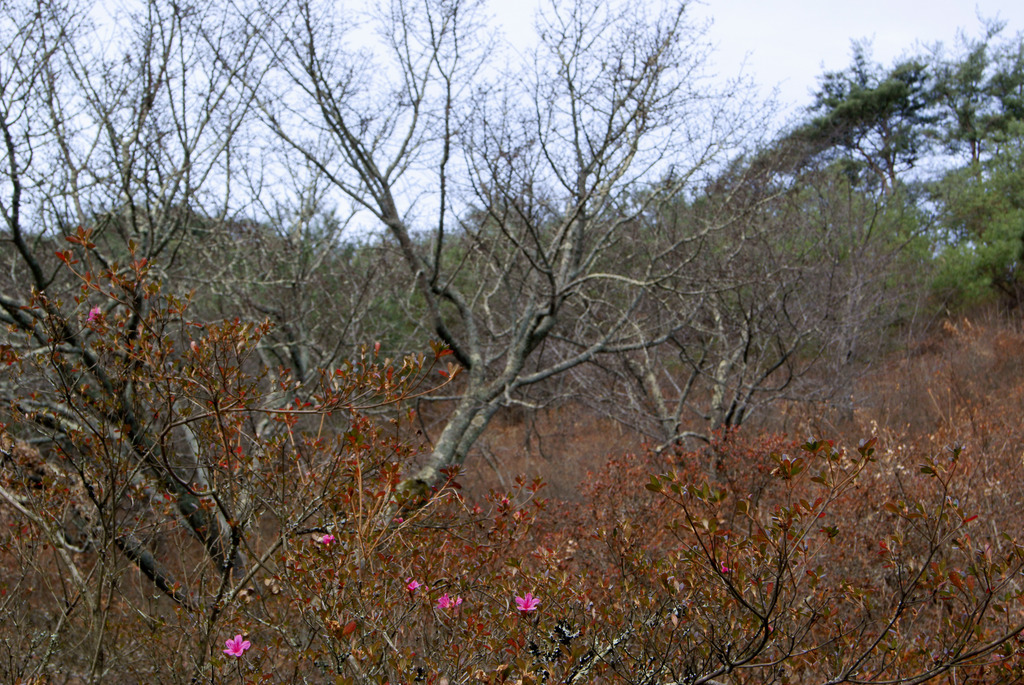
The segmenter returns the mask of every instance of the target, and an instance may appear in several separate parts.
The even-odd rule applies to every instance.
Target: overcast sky
[[[1000,18],[1008,24],[1003,35],[1012,36],[1024,30],[1024,0],[821,0],[701,0],[693,3],[692,10],[700,17],[714,20],[708,37],[717,47],[714,58],[717,72],[724,77],[737,75],[746,58],[746,73],[760,85],[766,96],[775,85],[779,87],[780,104],[789,109],[808,105],[819,75],[826,70],[841,70],[849,64],[851,40],[872,39],[874,60],[886,65],[918,44],[929,45],[939,41],[951,46],[955,42],[958,29],[965,29],[972,38],[980,34],[981,24],[977,17]],[[543,0],[492,0],[491,9],[513,44],[523,45],[521,35],[532,35],[532,12]]]
[[[711,40],[717,45],[716,60],[722,73],[738,70],[746,55],[748,71],[762,87],[779,86],[782,104],[807,105],[817,77],[825,70],[840,70],[849,64],[851,39],[872,39],[874,60],[887,65],[918,43],[929,45],[939,41],[952,46],[959,27],[973,37],[980,35],[981,25],[978,16],[1003,19],[1008,24],[1003,35],[1010,36],[1024,30],[1024,0],[848,0],[710,0],[695,10],[712,18]]]

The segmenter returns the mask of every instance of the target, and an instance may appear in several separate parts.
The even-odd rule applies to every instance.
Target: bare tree
[[[197,455],[195,437],[180,429],[174,441],[146,402],[147,390],[126,379],[143,361],[157,280],[182,269],[183,247],[200,239],[203,227],[232,213],[232,153],[238,132],[248,119],[252,95],[240,86],[261,78],[251,67],[257,42],[255,28],[228,19],[222,8],[152,1],[126,12],[110,25],[93,25],[86,8],[42,0],[7,5],[0,23],[0,133],[4,149],[0,185],[4,271],[0,286],[0,320],[4,325],[2,344],[14,359],[48,361],[35,367],[36,374],[6,373],[0,380],[0,392],[16,423],[34,423],[38,432],[22,431],[60,447],[65,459],[59,471],[83,491],[82,511],[136,567],[183,607],[194,601],[178,587],[137,526],[123,520],[120,497],[131,497],[131,491],[111,492],[96,455],[72,446],[71,437],[90,431],[118,441],[130,486],[152,497],[162,492],[173,498],[181,521],[202,545],[211,563],[230,577],[246,560],[233,536],[232,513],[212,506],[201,494],[210,476]],[[119,350],[111,350],[95,328],[82,323],[110,319],[122,331]]]
[[[394,2],[385,9],[378,52],[345,50],[352,41],[330,7],[303,1],[272,41],[280,75],[294,84],[287,98],[265,95],[260,106],[266,122],[296,153],[319,169],[339,191],[373,215],[402,256],[430,328],[449,346],[466,373],[456,404],[429,458],[412,482],[432,483],[445,468],[459,465],[498,408],[513,402],[521,388],[546,380],[610,351],[643,348],[666,339],[680,325],[677,318],[637,319],[661,283],[686,266],[677,250],[695,239],[687,230],[636,245],[632,225],[655,204],[684,190],[734,139],[740,119],[726,116],[728,101],[702,78],[707,49],[681,2],[653,11],[646,2],[613,7],[597,2],[556,3],[538,18],[539,43],[527,63],[504,68],[486,58],[502,52],[479,42],[478,9],[471,2]]]
[[[76,682],[100,682],[136,668],[125,656],[139,650],[135,637],[126,641],[110,606],[130,606],[131,615],[155,627],[171,620],[188,638],[179,653],[166,654],[171,681],[195,682],[210,676],[215,637],[228,610],[263,591],[252,579],[272,566],[280,549],[348,522],[332,505],[352,483],[338,432],[359,441],[359,478],[378,474],[404,449],[382,439],[358,407],[393,403],[409,395],[419,362],[378,363],[374,354],[350,357],[359,322],[339,307],[333,317],[316,315],[333,288],[344,290],[356,312],[367,311],[368,275],[381,276],[370,250],[354,256],[340,240],[347,221],[323,209],[315,175],[304,179],[298,201],[275,215],[255,163],[254,89],[266,75],[261,26],[235,4],[185,4],[155,0],[133,6],[109,24],[90,22],[89,9],[46,0],[4,3],[0,19],[0,260],[0,504],[5,524],[17,519],[31,541],[2,560],[15,563],[18,583],[50,583],[45,599],[2,601],[4,639],[30,630],[32,639],[18,653],[17,680],[34,681],[57,669]],[[316,448],[294,437],[312,413]],[[325,430],[330,413],[342,415]]]
[[[686,270],[665,287],[664,305],[686,315],[686,324],[671,334],[663,345],[630,352],[599,363],[605,378],[594,378],[593,367],[575,373],[589,403],[641,430],[663,447],[690,437],[708,441],[711,429],[740,426],[761,407],[778,400],[821,401],[848,390],[862,363],[876,352],[884,334],[914,300],[899,272],[911,262],[919,218],[912,204],[888,197],[885,202],[854,187],[839,168],[817,168],[784,141],[754,156],[737,161],[691,202],[666,205],[651,220],[656,223],[680,222],[707,226]]]

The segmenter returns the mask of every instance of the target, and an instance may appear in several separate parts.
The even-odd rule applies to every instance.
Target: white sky
[[[714,20],[708,37],[717,47],[713,58],[717,72],[723,77],[737,76],[746,59],[745,73],[754,79],[766,96],[778,85],[780,104],[787,109],[809,105],[819,75],[828,70],[841,70],[850,64],[851,39],[872,38],[874,60],[888,66],[896,58],[915,49],[915,45],[931,45],[938,41],[953,47],[958,29],[964,29],[970,37],[980,36],[981,26],[978,16],[1003,19],[1007,24],[1003,36],[1012,36],[1024,30],[1024,0],[832,0],[701,0],[690,6],[697,16]],[[491,10],[513,44],[524,45],[518,34],[532,34],[532,12],[542,0],[491,0]]]
[[[778,84],[782,104],[807,105],[818,76],[827,70],[839,70],[849,65],[851,39],[872,38],[874,60],[884,65],[913,50],[916,44],[931,45],[938,41],[954,46],[958,28],[975,38],[981,34],[979,15],[987,19],[998,17],[1008,23],[1002,35],[1012,36],[1024,29],[1024,2],[1002,0],[851,0],[708,0],[707,4],[696,9],[712,17],[711,40],[717,44],[716,59],[725,75],[737,70],[747,55],[748,70],[758,84],[767,89]]]

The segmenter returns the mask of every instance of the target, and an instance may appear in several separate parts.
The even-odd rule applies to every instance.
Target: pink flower
[[[523,597],[515,596],[515,600],[517,607],[520,612],[528,612],[536,610],[540,603],[540,600],[532,595],[532,593],[528,592]]]
[[[98,320],[101,314],[101,310],[99,306],[94,306],[89,312],[87,318],[87,322],[94,322]]]
[[[335,537],[331,534],[327,534],[319,538],[317,542],[325,546],[329,546],[335,541]]]
[[[223,650],[224,653],[237,658],[243,656],[244,652],[250,648],[251,644],[249,640],[243,640],[243,635],[239,634],[232,639],[226,640],[226,649]]]
[[[415,592],[418,588],[422,586],[420,582],[411,578],[406,578],[406,589],[411,593]]]
[[[461,604],[463,601],[461,597],[452,598],[446,593],[439,598],[437,603],[439,608],[443,610],[446,610],[454,608]]]
[[[727,566],[724,562],[720,562],[720,570],[722,574],[724,574],[731,573],[733,569]]]

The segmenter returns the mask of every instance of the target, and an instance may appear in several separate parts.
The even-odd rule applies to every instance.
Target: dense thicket
[[[1007,535],[970,540],[971,512],[958,501],[961,450],[928,459],[922,482],[887,499],[890,517],[840,544],[839,527],[818,522],[851,494],[875,456],[873,441],[847,452],[825,442],[759,444],[757,482],[732,483],[721,471],[746,454],[730,433],[774,401],[843,403],[860,371],[937,313],[986,298],[1019,307],[1024,236],[1024,42],[993,27],[947,51],[937,46],[884,68],[857,45],[849,69],[824,75],[814,104],[780,133],[764,128],[771,108],[705,75],[710,52],[685,3],[554,2],[538,16],[536,48],[519,57],[488,32],[483,7],[471,1],[386,2],[356,13],[327,2],[141,2],[107,14],[88,3],[17,0],[0,12],[0,260],[0,427],[2,552],[0,674],[14,682],[328,681],[617,680],[629,682],[912,681],[956,671],[970,678],[1019,677],[1021,547]],[[554,528],[547,548],[527,533],[542,508],[530,486],[467,504],[453,480],[493,418],[504,409],[531,413],[568,402],[602,411],[651,443],[650,467],[675,472],[646,481],[659,499],[621,487],[622,501]],[[258,659],[244,660],[245,633],[259,633]],[[882,544],[882,556],[849,563],[864,544]],[[849,573],[825,580],[824,568],[841,562]],[[530,593],[541,595],[550,612],[534,613]],[[421,401],[432,424],[405,411]],[[225,631],[241,636],[221,650]]]

